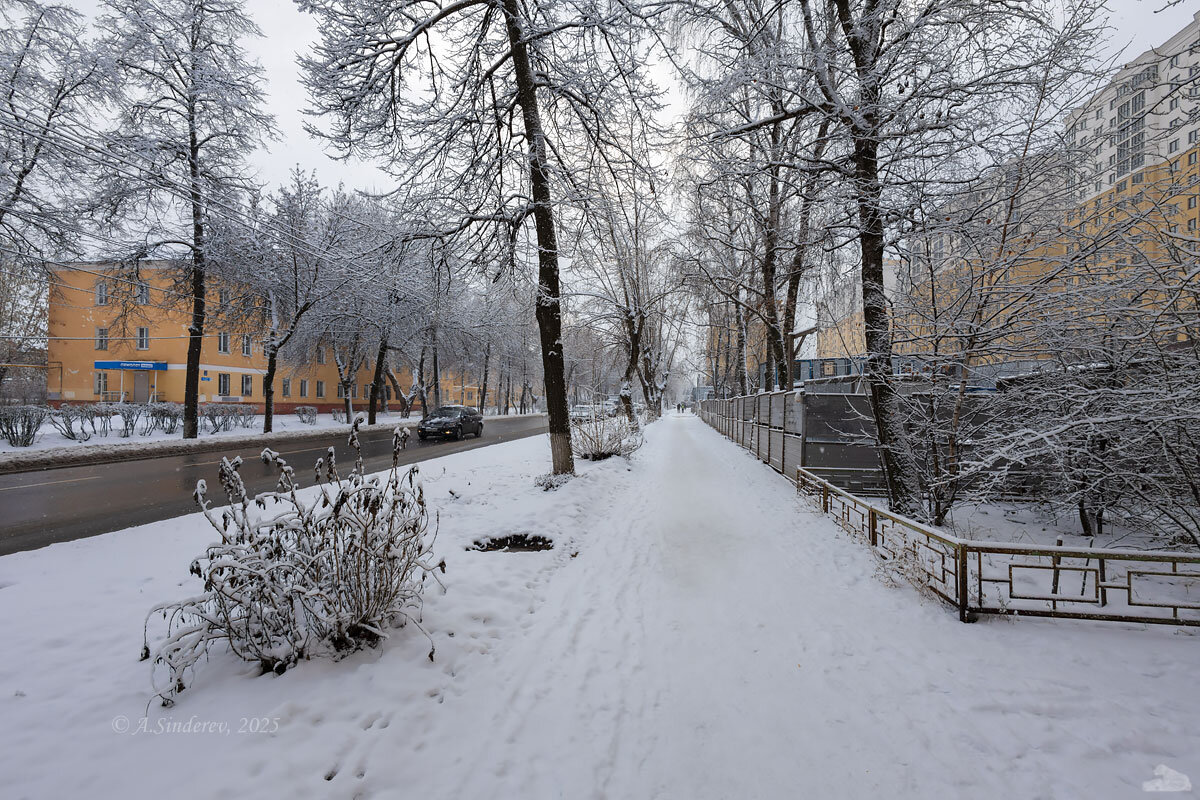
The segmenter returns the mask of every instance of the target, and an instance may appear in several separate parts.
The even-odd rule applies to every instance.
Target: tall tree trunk
[[[491,346],[489,341],[485,346],[482,380],[480,386],[480,395],[478,399],[478,409],[482,415],[485,411],[488,386],[490,359],[490,352]]]
[[[870,389],[870,403],[875,421],[891,509],[895,512],[912,516],[922,516],[923,510],[920,495],[919,477],[910,443],[903,426],[899,396],[892,374],[892,345],[889,315],[884,288],[884,223],[881,205],[881,189],[878,173],[878,144],[874,138],[861,132],[856,134],[854,146],[855,188],[860,226],[861,274],[866,351],[864,370]]]
[[[408,402],[407,397],[401,389],[397,379],[390,368],[384,368],[385,376],[392,389],[393,394],[400,406],[400,412],[403,417],[407,417],[410,410],[410,406]]]
[[[565,378],[565,359],[563,349],[558,254],[546,145],[536,93],[537,80],[528,54],[518,0],[503,0],[514,73],[527,143],[533,208],[538,243],[539,281],[536,309],[536,318],[540,334],[553,474],[572,474],[574,470]]]
[[[773,389],[778,386],[779,368],[784,365],[786,358],[778,311],[777,294],[779,241],[782,203],[779,174],[780,168],[777,163],[770,168],[768,212],[764,221],[764,257],[760,266],[763,296],[763,306],[762,313],[766,327],[765,334],[767,348],[766,359],[767,370],[764,374],[763,388]],[[780,125],[773,125],[771,131],[772,154],[779,152]]]
[[[274,342],[274,336],[272,332],[272,340],[267,349],[267,368],[263,379],[264,403],[263,433],[271,433],[273,429],[274,395],[274,381],[277,369],[277,355],[278,349]]]
[[[637,428],[639,423],[632,399],[632,382],[638,367],[638,356],[641,351],[642,327],[639,320],[634,320],[630,314],[625,320],[628,352],[620,393],[620,399],[623,411],[632,425]],[[644,390],[642,395],[646,397]],[[649,406],[649,398],[646,405]]]
[[[435,328],[433,332],[432,349],[433,393],[434,408],[442,407],[441,384],[441,377],[437,336],[437,331]]]
[[[200,368],[206,312],[206,273],[205,240],[198,139],[195,120],[194,102],[189,100],[189,182],[192,225],[191,300],[191,320],[188,333],[189,337],[186,357],[183,420],[183,439],[193,439],[198,437],[198,407]]]
[[[744,312],[740,303],[734,303],[737,346],[735,373],[735,379],[740,396],[749,395],[749,389],[747,380],[746,365],[747,358],[746,323]]]
[[[385,333],[381,338],[380,346],[378,350],[369,400],[368,417],[368,425],[376,425],[377,406],[380,393],[383,391],[384,382],[383,369],[387,353],[388,339]]]

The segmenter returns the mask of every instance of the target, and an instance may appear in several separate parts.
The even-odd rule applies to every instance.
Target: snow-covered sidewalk
[[[648,428],[646,445],[632,459],[581,465],[581,475],[554,493],[531,484],[549,461],[545,438],[536,437],[439,459],[422,466],[429,497],[442,514],[438,549],[448,562],[447,593],[428,595],[424,621],[438,648],[431,663],[428,640],[412,629],[340,663],[308,662],[281,677],[262,676],[225,654],[215,654],[174,709],[149,704],[148,665],[137,662],[143,614],[155,602],[185,595],[195,586],[186,565],[213,535],[198,515],[0,559],[0,766],[6,797],[623,798],[1137,798],[1160,764],[1200,779],[1199,689],[1194,676],[1200,639],[1188,631],[1054,621],[958,623],[950,610],[876,578],[874,557],[800,502],[787,482],[691,417],[669,417]],[[481,553],[464,549],[476,537],[517,532],[548,535],[556,549],[538,553]],[[216,732],[154,732],[161,726],[227,725]]]

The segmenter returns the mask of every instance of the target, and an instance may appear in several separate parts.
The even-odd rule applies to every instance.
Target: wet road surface
[[[243,447],[222,451],[25,472],[0,476],[0,555],[42,547],[52,543],[74,540],[198,511],[193,495],[198,478],[206,479],[215,505],[224,499],[217,477],[217,467],[222,457],[242,456],[241,473],[250,494],[275,488],[278,472],[260,461],[261,447]],[[415,420],[407,425],[414,432],[399,461],[402,465],[546,432],[546,417],[487,417],[482,438],[468,437],[461,441],[419,441],[415,432]],[[353,467],[354,455],[346,443],[347,431],[330,431],[328,439],[275,443],[279,453],[295,469],[302,487],[313,484],[313,465],[334,444],[338,463],[343,475]],[[367,472],[383,470],[391,465],[392,426],[384,425],[359,431]]]

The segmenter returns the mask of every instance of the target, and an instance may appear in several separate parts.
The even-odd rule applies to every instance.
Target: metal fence
[[[699,412],[704,421],[794,481],[799,491],[832,517],[845,530],[864,543],[905,578],[957,608],[962,622],[981,614],[1049,617],[1200,626],[1200,554],[1013,544],[962,539],[895,514],[834,484],[829,477],[846,478],[845,467],[825,467],[826,476],[807,466],[810,430],[816,426],[811,416],[796,434],[787,429],[785,409],[780,431],[772,425],[776,394],[701,402]],[[790,403],[804,408],[807,403],[791,398]]]
[[[845,488],[864,494],[879,493],[884,485],[874,444],[876,434],[865,395],[848,393],[834,386],[816,390],[785,391],[721,400],[707,400],[699,402],[699,413],[708,423],[783,474],[792,475],[797,467],[803,467]]]

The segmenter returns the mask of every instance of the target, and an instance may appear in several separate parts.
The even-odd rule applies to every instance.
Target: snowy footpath
[[[581,475],[553,493],[535,489],[532,478],[547,471],[548,445],[542,436],[428,461],[421,470],[432,505],[440,510],[439,554],[447,560],[446,591],[427,594],[423,621],[437,648],[412,627],[396,631],[386,644],[339,662],[310,661],[277,678],[215,651],[173,709],[151,703],[147,663],[138,662],[144,612],[155,602],[182,597],[196,588],[186,566],[214,535],[198,515],[0,558],[0,796],[7,798],[412,798],[416,799],[667,798],[1135,798],[1190,777],[1200,790],[1200,636],[1169,628],[1032,620],[959,623],[951,610],[878,578],[874,556],[800,501],[787,482],[690,416],[670,416],[648,428],[646,445],[631,459],[579,465]],[[467,551],[474,538],[528,532],[554,538],[554,550],[528,553]]]

